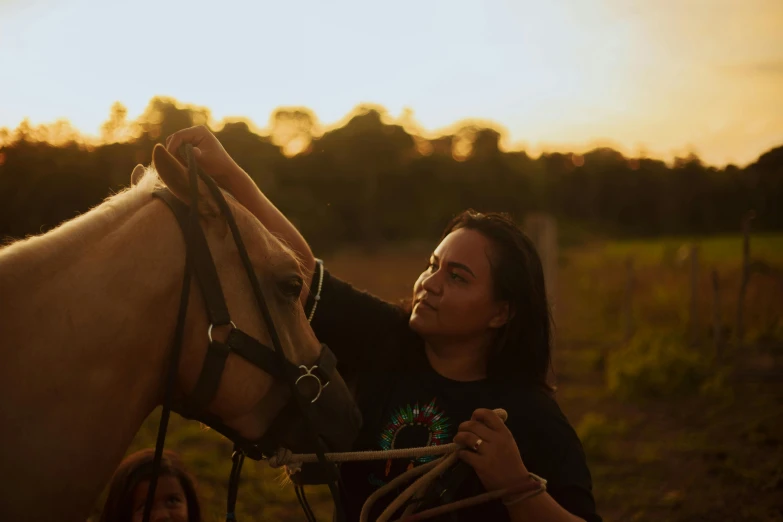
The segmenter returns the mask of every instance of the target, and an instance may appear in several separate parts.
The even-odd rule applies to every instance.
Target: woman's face
[[[150,522],[161,522],[165,521],[176,522],[188,522],[188,512],[186,495],[180,481],[177,477],[164,475],[159,477],[155,492],[155,497],[150,519]],[[133,522],[142,522],[145,503],[149,486],[149,481],[145,481],[138,484],[133,493]]]
[[[410,323],[411,328],[425,339],[434,339],[459,341],[485,336],[492,330],[505,324],[508,314],[508,306],[506,302],[494,300],[493,283],[490,260],[491,242],[478,231],[462,228],[449,233],[432,253],[429,265],[415,283],[413,293],[413,307]]]

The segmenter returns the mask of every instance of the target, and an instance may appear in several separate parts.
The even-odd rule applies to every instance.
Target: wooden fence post
[[[741,282],[738,299],[736,318],[736,339],[738,348],[742,345],[744,334],[744,302],[748,284],[751,274],[750,251],[750,230],[751,222],[755,216],[755,212],[751,211],[746,214],[743,220],[743,252],[742,267]]]
[[[624,314],[624,342],[626,343],[630,341],[634,333],[633,312],[633,308],[634,274],[634,263],[633,259],[630,255],[626,260],[625,264],[626,270],[626,281],[623,306]]]
[[[558,232],[556,219],[549,214],[529,214],[524,221],[524,228],[525,232],[535,245],[542,263],[548,301],[554,317],[556,316],[557,304],[558,255]]]
[[[712,326],[716,357],[718,360],[722,359],[723,353],[722,331],[720,301],[719,275],[716,269],[713,269],[711,274],[713,303],[712,310]]]
[[[691,271],[690,269],[691,288],[689,322],[689,335],[691,344],[697,344],[699,336],[699,301],[698,297],[699,291],[699,249],[698,245],[691,245],[690,250]]]

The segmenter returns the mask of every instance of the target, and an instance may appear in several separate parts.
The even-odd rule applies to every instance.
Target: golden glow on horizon
[[[80,132],[97,137],[115,100],[128,107],[127,119],[139,118],[152,97],[163,94],[188,104],[208,107],[215,122],[228,118],[255,122],[250,128],[270,129],[269,118],[277,106],[304,106],[319,119],[315,134],[343,124],[357,106],[371,102],[388,109],[388,119],[426,137],[461,128],[467,120],[487,121],[504,135],[504,149],[524,149],[535,155],[552,149],[582,153],[596,146],[610,146],[629,156],[646,155],[666,159],[694,152],[711,164],[747,164],[772,147],[783,144],[783,16],[781,0],[554,0],[550,2],[516,0],[400,2],[373,6],[358,0],[270,2],[159,2],[140,0],[131,4],[98,3],[87,0],[0,0],[0,127],[15,128],[25,117],[34,125],[66,119]],[[67,136],[69,127],[61,123],[57,136]]]

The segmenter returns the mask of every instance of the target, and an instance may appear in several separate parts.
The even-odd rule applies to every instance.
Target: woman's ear
[[[505,325],[514,315],[510,308],[508,301],[502,301],[496,304],[497,310],[495,314],[490,320],[489,325],[492,328],[499,328]]]

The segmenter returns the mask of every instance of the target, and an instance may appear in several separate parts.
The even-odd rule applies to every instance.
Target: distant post
[[[736,340],[738,348],[742,346],[744,335],[744,302],[748,284],[751,274],[750,249],[750,242],[751,222],[755,217],[755,211],[749,211],[745,216],[743,220],[743,238],[741,283],[739,293],[736,316]]]
[[[712,308],[713,314],[713,336],[715,348],[715,352],[718,359],[721,360],[723,355],[722,327],[721,316],[720,293],[720,289],[719,276],[717,270],[713,268],[711,275],[713,294],[713,304]]]
[[[699,270],[699,246],[694,244],[690,248],[690,253],[689,255],[691,263],[690,277],[691,281],[690,311],[689,316],[690,342],[695,345],[698,341],[699,335],[699,281],[700,277]]]
[[[552,311],[553,318],[557,317],[557,297],[558,251],[557,223],[555,218],[548,214],[533,213],[526,216],[524,223],[524,229],[535,245],[542,262],[548,302]]]
[[[623,337],[624,343],[628,343],[634,335],[633,304],[634,286],[635,281],[634,272],[634,257],[628,256],[625,261],[626,278],[623,303],[624,317],[624,335]]]

